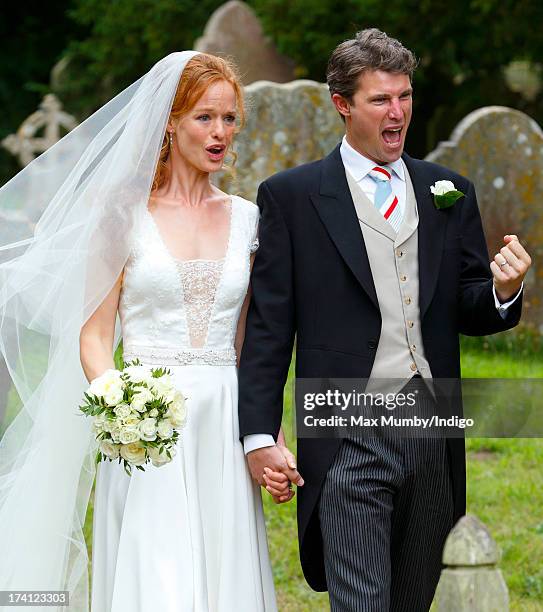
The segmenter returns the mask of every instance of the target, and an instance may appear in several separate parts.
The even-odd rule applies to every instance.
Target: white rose
[[[119,435],[119,439],[122,444],[128,444],[136,442],[140,439],[139,431],[137,427],[122,427]]]
[[[128,375],[130,382],[136,383],[147,382],[150,378],[150,369],[144,366],[140,365],[132,365],[134,366],[129,366],[124,369],[123,373]]]
[[[104,416],[104,420],[102,426],[103,431],[110,432],[111,432],[112,428],[117,424],[116,420],[108,418],[109,417]]]
[[[122,428],[119,424],[115,423],[114,422],[110,428],[109,432],[113,440],[116,444],[120,444],[120,435]]]
[[[437,181],[434,185],[430,187],[431,193],[435,195],[443,195],[451,191],[455,191],[456,189],[452,181],[445,180]]]
[[[115,444],[108,440],[102,440],[100,443],[100,451],[107,457],[113,460],[119,458],[119,453],[120,445]]]
[[[121,400],[116,401],[114,404],[110,404],[107,399],[107,396],[118,396],[119,390],[122,390],[123,383],[120,377],[121,373],[117,370],[107,369],[101,376],[96,378],[92,381],[88,391],[88,394],[104,398],[109,405],[114,405],[118,403],[122,400],[122,393],[121,396]]]
[[[165,450],[161,453],[159,453],[159,448],[153,447],[147,447],[148,454],[151,459],[153,466],[158,467],[162,466],[171,461],[168,457]],[[171,448],[170,453],[172,457],[175,456],[176,452],[175,448]]]
[[[171,420],[173,427],[181,427],[185,424],[186,418],[186,410],[185,399],[183,395],[178,391],[176,391],[173,401],[170,405],[166,416]]]
[[[132,409],[141,412],[145,411],[145,404],[153,400],[154,398],[151,392],[147,388],[142,388],[138,393],[134,394],[131,404]]]
[[[121,419],[124,419],[128,417],[131,413],[131,409],[129,405],[124,403],[118,405],[114,408],[114,412],[117,417]]]
[[[154,418],[146,418],[141,421],[139,425],[140,436],[142,440],[150,441],[154,441],[157,436],[157,431],[156,422]]]
[[[124,392],[123,389],[123,381],[119,379],[118,381],[113,381],[108,386],[104,395],[104,400],[108,406],[115,406],[123,401]]]
[[[168,411],[167,416],[170,421],[174,427],[179,428],[184,427],[186,420],[186,411],[184,405],[183,407],[175,406],[171,406]]]
[[[103,413],[94,417],[93,426],[94,432],[99,433],[105,430],[104,427],[106,423],[106,418],[104,414]]]
[[[90,386],[88,390],[88,394],[97,396],[102,397],[104,393],[104,389],[107,384],[115,375],[116,370],[108,369],[100,376],[92,380]]]
[[[121,420],[121,424],[120,422],[121,427],[138,427],[140,422],[140,416],[131,412],[129,416],[122,419]]]
[[[123,444],[120,449],[120,453],[121,457],[133,465],[141,465],[145,463],[146,457],[145,448],[138,443],[134,442],[135,443]]]
[[[185,409],[185,398],[182,393],[178,390],[176,390],[173,398],[173,402],[172,405],[175,406],[180,409]]]
[[[174,388],[173,383],[169,375],[165,375],[159,378],[153,378],[149,383],[150,388],[157,397],[161,397],[166,399],[169,396],[174,392]]]
[[[171,422],[167,419],[160,421],[157,427],[157,433],[160,438],[166,439],[170,438],[173,434],[173,427]]]

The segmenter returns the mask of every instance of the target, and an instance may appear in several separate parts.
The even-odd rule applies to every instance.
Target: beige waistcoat
[[[388,387],[386,391],[397,392],[416,372],[428,380],[432,377],[428,361],[425,357],[421,331],[419,301],[418,234],[418,209],[412,183],[404,164],[406,183],[406,206],[399,232],[395,231],[365,194],[350,174],[346,172],[348,182],[366,247],[382,319],[382,327],[374,363],[370,376],[371,379],[395,379],[394,389]]]

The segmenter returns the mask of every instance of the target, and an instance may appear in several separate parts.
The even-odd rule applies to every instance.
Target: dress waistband
[[[123,348],[123,359],[126,362],[138,359],[144,363],[161,366],[194,365],[213,365],[217,366],[230,365],[236,365],[236,353],[234,347],[221,349],[205,348],[192,348],[156,347],[127,344]]]

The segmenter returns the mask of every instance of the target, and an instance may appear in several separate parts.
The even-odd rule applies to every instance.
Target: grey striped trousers
[[[452,487],[446,445],[444,438],[385,439],[379,438],[350,438],[344,440],[327,474],[321,494],[318,510],[323,541],[326,576],[332,612],[425,612],[429,610],[440,575],[442,550],[446,538],[453,525],[453,508]],[[416,379],[408,386],[419,385]]]

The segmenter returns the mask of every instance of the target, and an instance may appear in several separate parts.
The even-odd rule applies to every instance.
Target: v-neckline
[[[225,262],[228,256],[232,239],[234,207],[234,195],[229,195],[230,209],[230,213],[228,235],[226,247],[224,255],[220,258],[212,259],[203,259],[199,258],[193,259],[181,259],[173,256],[164,239],[158,225],[155,220],[153,215],[147,206],[145,207],[145,211],[149,218],[152,225],[153,226],[163,250],[168,257],[176,264],[180,263],[182,264],[196,261],[213,262]]]
[[[191,340],[188,316],[185,301],[185,294],[183,284],[183,263],[195,260],[183,260],[173,257],[162,237],[160,230],[147,206],[145,208],[145,212],[156,235],[156,238],[161,249],[178,276],[180,282],[179,287],[179,295],[181,302],[183,315],[185,344],[192,349],[195,348],[204,349],[207,347],[215,316],[218,301],[223,290],[224,281],[228,268],[228,264],[233,241],[235,221],[233,216],[236,214],[234,209],[236,204],[235,196],[230,195],[230,224],[228,236],[228,240],[224,257],[220,259],[210,260],[204,261],[219,262],[223,263],[220,276],[216,289],[214,301],[209,317],[208,326],[204,343],[202,347],[192,347]]]

